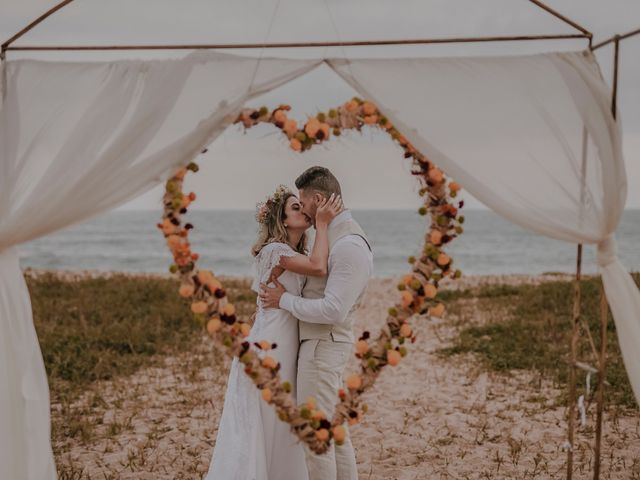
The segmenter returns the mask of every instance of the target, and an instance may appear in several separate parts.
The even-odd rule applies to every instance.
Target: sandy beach
[[[488,321],[489,312],[477,310],[472,299],[440,320],[415,319],[414,324],[419,339],[398,367],[387,367],[372,390],[365,393],[369,411],[362,423],[351,429],[361,480],[565,478],[566,419],[564,407],[558,400],[562,393],[553,383],[532,372],[519,370],[504,374],[487,371],[472,354],[443,357],[436,352],[450,345],[460,328],[461,318],[479,325]],[[84,413],[95,428],[91,438],[62,440],[54,445],[60,478],[183,479],[201,478],[208,469],[224,397],[229,360],[216,353],[204,335],[193,352],[165,358],[161,367],[145,368],[129,377],[95,383],[72,403],[71,410]],[[602,479],[640,478],[640,416],[633,410],[610,408],[605,415]],[[396,295],[394,288],[396,279],[372,279],[363,305],[357,312],[356,330],[377,331]],[[584,427],[578,424],[574,453],[575,479],[592,478],[595,406],[591,404]],[[464,289],[490,285],[519,285],[571,279],[565,275],[465,277],[446,288]],[[86,271],[58,273],[67,280],[108,276],[112,274]],[[52,416],[59,419],[70,411],[53,402]],[[26,276],[37,277],[47,272],[27,269]]]

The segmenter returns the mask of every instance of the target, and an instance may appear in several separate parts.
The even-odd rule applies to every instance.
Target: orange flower
[[[206,284],[208,286],[212,293],[214,293],[218,290],[222,288],[222,286],[221,282],[217,279],[212,277]]]
[[[212,317],[207,324],[207,330],[210,335],[212,335],[218,331],[221,327],[222,323],[219,317]]]
[[[267,368],[274,369],[277,367],[277,362],[273,357],[269,356],[265,356],[262,360],[262,365]]]
[[[344,441],[346,437],[346,432],[345,428],[341,425],[337,425],[337,426],[333,428],[333,435],[334,439],[337,444],[342,444]]]
[[[179,289],[179,295],[183,297],[188,297],[192,296],[194,292],[194,288],[193,285],[189,284],[182,284]]]
[[[405,290],[401,292],[401,304],[404,308],[408,308],[411,304],[413,301],[413,295],[409,292]]]
[[[188,171],[186,167],[183,167],[176,172],[174,176],[179,179],[183,179],[187,172]]]
[[[437,293],[437,291],[436,287],[432,284],[428,284],[424,286],[425,296],[426,298],[430,298],[430,299],[435,297]]]
[[[193,313],[200,314],[206,312],[207,308],[207,303],[203,301],[199,301],[191,304],[191,309]]]
[[[319,441],[327,441],[329,438],[329,432],[327,429],[323,428],[321,429],[320,429],[315,433],[316,437]]]
[[[346,378],[347,387],[352,390],[356,390],[360,388],[362,384],[362,380],[360,376],[356,374],[353,374]]]
[[[387,361],[389,365],[394,366],[398,365],[401,359],[401,355],[398,351],[394,350],[388,350],[387,353]]]
[[[316,135],[320,128],[320,122],[316,119],[318,118],[310,118],[305,126],[305,133],[310,137],[314,139]]]
[[[372,125],[377,123],[378,119],[378,116],[376,115],[369,115],[364,117],[364,123],[368,125]]]
[[[366,101],[363,104],[363,111],[364,115],[371,115],[375,114],[377,110],[376,106],[373,103]]]
[[[445,306],[441,303],[440,303],[435,306],[430,308],[429,313],[433,316],[437,317],[441,317],[445,310]]]
[[[162,224],[162,229],[164,234],[167,235],[171,234],[175,232],[177,228],[168,218],[165,218]]]
[[[344,108],[348,111],[346,112],[353,112],[358,108],[358,104],[356,101],[352,100],[347,102],[344,104]]]
[[[442,240],[442,233],[438,230],[433,230],[430,235],[430,240],[432,244],[436,245],[440,245]]]
[[[270,349],[271,347],[271,342],[270,342],[266,340],[261,340],[259,343],[261,349],[266,351]]]
[[[176,249],[180,246],[181,242],[181,237],[178,235],[171,235],[167,238],[166,242],[170,249]]]
[[[183,196],[182,198],[180,207],[182,208],[186,208],[190,205],[191,201],[189,197],[187,196]]]
[[[233,304],[229,303],[227,303],[222,309],[222,313],[227,316],[230,316],[235,314],[236,310],[235,306]]]
[[[244,323],[240,325],[240,331],[243,337],[245,337],[245,338],[249,336],[251,328],[249,324],[245,323]]]
[[[270,402],[272,398],[272,391],[268,388],[263,388],[261,392],[262,397],[266,402]]]
[[[445,266],[450,263],[450,258],[446,253],[442,252],[443,253],[440,253],[437,259],[437,261],[438,265],[443,266]]]
[[[401,282],[406,285],[408,285],[412,282],[414,277],[410,274],[403,275]]]
[[[278,109],[274,112],[273,116],[273,120],[276,122],[283,123],[287,120],[287,116],[283,110]]]
[[[410,325],[405,323],[405,324],[402,325],[400,329],[400,334],[404,337],[410,337],[412,333],[412,330]]]
[[[430,169],[428,174],[431,181],[435,182],[433,183],[438,183],[442,182],[443,178],[443,174],[442,173],[438,168],[434,167]]]
[[[297,124],[296,120],[292,119],[288,119],[284,122],[283,131],[290,137],[292,137],[297,131]]]
[[[206,284],[210,282],[213,278],[213,274],[211,271],[207,270],[200,270],[197,275],[199,280],[202,284]]]
[[[364,355],[369,349],[368,343],[364,340],[359,340],[356,344],[356,352],[360,355]]]
[[[302,150],[302,143],[296,138],[292,138],[290,141],[290,146],[293,150],[298,152]]]
[[[451,192],[458,192],[461,188],[461,186],[456,182],[452,182],[449,184],[449,188]]]

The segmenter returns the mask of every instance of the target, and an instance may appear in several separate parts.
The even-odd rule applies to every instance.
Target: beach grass
[[[441,350],[441,354],[445,356],[472,352],[478,355],[487,369],[500,372],[512,372],[516,370],[529,370],[538,372],[541,378],[551,378],[565,393],[569,375],[571,320],[574,287],[572,282],[560,281],[531,285],[510,286],[506,285],[481,287],[473,290],[443,292],[445,298],[458,316],[459,335],[452,346]],[[609,312],[607,335],[607,364],[605,394],[607,403],[638,409],[624,366],[620,351],[614,323]],[[600,300],[601,281],[598,276],[582,280],[581,316],[584,320],[578,351],[578,360],[597,369],[597,362],[584,325],[588,325],[592,336],[596,352],[599,352]],[[585,391],[587,374],[584,370],[578,370],[578,381],[579,395]],[[592,375],[590,381],[592,398],[597,382],[597,375]],[[474,316],[477,311],[485,312],[479,324]],[[640,286],[640,273],[633,274],[635,282]]]

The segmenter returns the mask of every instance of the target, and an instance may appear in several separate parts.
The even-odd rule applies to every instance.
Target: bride
[[[307,480],[308,475],[302,446],[291,432],[288,424],[279,420],[272,406],[263,401],[259,390],[243,370],[243,365],[234,357],[229,376],[222,415],[207,480]],[[296,196],[281,185],[270,198],[260,206],[256,218],[259,223],[258,239],[252,249],[255,260],[256,274],[251,288],[258,293],[260,283],[270,283],[275,277],[291,294],[300,295],[306,276],[326,276],[329,250],[327,229],[330,222],[342,210],[341,198],[332,196],[319,206],[316,215],[316,236],[311,254],[306,256],[306,230],[313,224],[302,211],[302,205]],[[258,297],[255,321],[248,339],[251,343],[267,340],[278,345],[270,354],[282,365],[279,373],[283,382],[288,381],[292,386],[292,392],[296,392],[297,357],[299,344],[297,319],[283,309],[263,309]]]

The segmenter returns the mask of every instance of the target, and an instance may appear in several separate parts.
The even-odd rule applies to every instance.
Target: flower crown
[[[256,205],[256,221],[262,224],[266,224],[269,214],[273,211],[274,207],[278,206],[282,201],[285,197],[285,195],[292,192],[284,185],[279,185],[274,194],[269,197],[263,202],[261,202]]]

